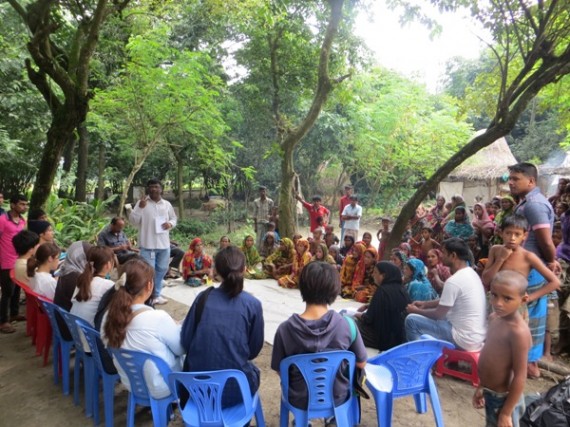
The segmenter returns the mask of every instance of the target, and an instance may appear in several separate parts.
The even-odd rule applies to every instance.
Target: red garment
[[[339,207],[339,217],[342,216],[342,213],[345,207],[349,204],[350,204],[350,197],[345,195],[341,197]]]
[[[322,205],[318,208],[313,204],[309,203],[305,201],[301,201],[301,203],[306,210],[307,208],[310,218],[310,231],[312,232],[321,226],[325,228],[328,222],[328,217],[330,216],[330,212],[327,208]],[[322,217],[323,221],[322,225],[318,225],[317,218]]]

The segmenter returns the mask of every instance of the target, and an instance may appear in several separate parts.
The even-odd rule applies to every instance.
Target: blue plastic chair
[[[114,391],[115,385],[120,379],[120,378],[110,356],[102,343],[99,332],[94,329],[85,321],[81,319],[76,321],[86,340],[90,348],[95,367],[93,374],[93,378],[91,382],[92,386],[94,424],[98,425],[100,421],[99,412],[99,379],[102,379],[104,404],[105,424],[106,427],[112,427],[114,423]],[[105,363],[104,358],[108,358],[108,360],[112,366]]]
[[[109,348],[109,351],[127,377],[129,384],[124,384],[129,390],[129,395],[127,411],[127,427],[134,427],[134,418],[136,405],[151,407],[153,422],[155,427],[166,427],[170,418],[171,412],[171,403],[175,403],[176,399],[172,393],[165,397],[158,399],[153,398],[146,384],[144,372],[144,367],[147,362],[154,363],[166,383],[171,370],[164,360],[152,354],[123,349]]]
[[[372,392],[376,405],[378,425],[382,427],[388,427],[392,425],[393,403],[394,399],[410,395],[414,397],[417,413],[423,413],[427,412],[426,394],[429,394],[432,408],[437,426],[444,427],[443,418],[437,389],[431,373],[431,368],[441,355],[444,348],[454,348],[453,344],[427,336],[422,336],[422,339],[400,345],[385,352],[369,359],[365,368],[367,386]]]
[[[58,385],[60,373],[62,378],[63,390],[63,395],[69,395],[70,389],[70,364],[71,352],[74,347],[74,340],[67,340],[63,338],[56,316],[62,309],[53,303],[43,299],[38,299],[44,309],[49,319],[51,325],[53,336],[53,356],[52,360],[54,377],[54,383]]]
[[[205,426],[214,427],[244,427],[255,415],[257,427],[265,427],[262,407],[258,392],[253,397],[245,374],[241,371],[233,369],[199,372],[184,372],[170,373],[169,378],[170,387],[179,402],[179,407],[186,427],[196,427]],[[238,405],[227,408],[222,408],[222,394],[227,381],[231,378],[235,379],[241,391],[243,402]],[[179,390],[181,386],[188,392],[189,397],[185,404],[180,404]]]
[[[58,307],[59,313],[64,320],[73,338],[76,351],[75,353],[74,372],[74,401],[75,405],[79,405],[79,392],[80,372],[81,366],[83,366],[84,384],[85,408],[86,417],[91,417],[93,414],[93,386],[92,382],[94,377],[95,364],[91,355],[89,348],[85,348],[82,338],[82,334],[76,322],[82,319]]]
[[[293,355],[282,360],[280,364],[280,372],[282,393],[281,398],[280,427],[288,427],[289,417],[289,411],[293,414],[296,427],[307,427],[310,419],[317,418],[326,418],[334,416],[338,426],[346,427],[358,424],[360,420],[360,407],[357,395],[353,392],[344,403],[336,406],[334,399],[334,384],[339,370],[346,370],[352,388],[355,369],[355,355],[351,351],[335,351]],[[289,374],[291,366],[296,366],[303,377],[307,388],[308,405],[307,409],[295,407],[288,400],[290,379]]]

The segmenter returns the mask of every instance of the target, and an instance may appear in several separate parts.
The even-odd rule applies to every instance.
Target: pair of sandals
[[[0,327],[0,333],[6,334],[10,334],[16,332],[16,329],[10,323],[6,323],[4,326]]]

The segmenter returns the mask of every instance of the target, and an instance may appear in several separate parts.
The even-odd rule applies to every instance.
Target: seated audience
[[[213,261],[211,257],[203,251],[203,242],[199,237],[192,240],[189,246],[189,250],[185,255],[183,261],[183,277],[186,285],[193,287],[199,287],[207,281],[213,279]]]
[[[488,213],[485,207],[482,203],[475,203],[473,210],[474,217],[472,224],[475,234],[478,240],[478,244],[481,249],[480,259],[488,256],[489,250],[489,244],[490,240],[494,234],[495,225]]]
[[[340,247],[337,245],[331,245],[329,248],[329,254],[334,260],[336,265],[337,271],[339,271],[340,272],[342,265],[344,261],[344,257],[340,254]]]
[[[440,295],[443,289],[444,282],[448,279],[451,275],[449,268],[442,263],[442,252],[438,249],[433,249],[428,252],[427,257],[427,265],[428,272],[427,277],[435,291]]]
[[[39,236],[40,240],[39,244],[48,243],[55,243],[54,236],[54,231],[52,225],[48,221],[40,220],[34,220],[28,222],[28,230],[35,233]]]
[[[183,259],[185,252],[177,246],[179,246],[175,241],[170,241],[170,256],[172,259],[169,265],[169,270],[164,278],[169,279],[176,279],[180,277],[181,267],[181,263]]]
[[[354,320],[345,318],[329,308],[339,294],[340,290],[339,274],[331,264],[319,262],[312,262],[304,269],[300,276],[299,285],[302,298],[306,305],[304,312],[300,314],[294,314],[279,326],[275,335],[271,361],[271,368],[279,373],[281,361],[287,357],[298,354],[323,352],[333,350],[347,350],[355,353],[358,368],[363,369],[367,359],[367,354],[359,332],[353,340],[350,323]],[[306,385],[300,373],[292,371],[290,375],[289,401],[295,406],[306,409],[308,396]],[[339,371],[334,386],[335,403],[339,404],[345,402],[351,394],[352,387],[345,372]]]
[[[442,245],[443,261],[450,269],[452,275],[445,283],[440,300],[426,301],[417,301],[407,306],[408,315],[405,321],[406,335],[409,342],[420,339],[421,335],[428,334],[436,338],[451,342],[461,349],[474,352],[481,350],[486,334],[486,301],[484,289],[481,280],[475,271],[468,266],[469,254],[469,249],[465,241],[459,238],[451,238],[444,241]]]
[[[36,251],[39,244],[39,238],[37,234],[28,230],[22,230],[12,238],[12,242],[18,256],[14,268],[15,279],[20,282],[29,286],[29,278],[27,274],[27,261]]]
[[[267,232],[263,238],[262,243],[260,250],[261,257],[266,258],[273,254],[279,247],[279,243],[277,241],[275,237],[275,232]]]
[[[154,269],[142,259],[131,259],[125,263],[123,273],[115,285],[116,291],[111,300],[108,310],[103,319],[101,333],[103,342],[109,347],[138,351],[152,354],[161,358],[174,371],[179,371],[182,366],[182,358],[184,351],[180,339],[180,327],[167,312],[160,310],[155,310],[143,303],[151,298],[153,290]],[[151,364],[148,368],[147,382],[151,393],[155,398],[165,397],[170,394],[169,386],[158,373],[157,368]],[[122,382],[128,385],[128,380],[122,370],[118,369]]]
[[[377,257],[377,250],[371,246],[366,249],[357,266],[353,280],[354,300],[361,303],[368,303],[370,300],[376,289],[376,285],[373,277],[373,273]]]
[[[187,355],[183,367],[184,371],[203,371],[227,369],[237,369],[245,372],[252,394],[258,391],[260,380],[260,372],[253,362],[263,347],[264,337],[264,322],[261,302],[250,294],[243,291],[245,260],[243,253],[237,247],[228,247],[217,254],[215,258],[216,269],[222,280],[220,287],[211,287],[197,296],[184,321],[181,332],[181,344]],[[233,406],[241,401],[241,395],[236,385],[228,382],[223,394],[222,407]]]
[[[366,249],[363,243],[356,243],[352,248],[351,252],[347,255],[344,261],[340,272],[341,288],[341,297],[352,299],[354,296],[353,281],[357,266]],[[346,236],[347,238],[352,236]]]
[[[452,219],[445,225],[444,229],[444,233],[447,238],[453,237],[460,238],[466,240],[472,235],[474,231],[468,219],[465,206],[460,206],[455,208],[454,215],[454,219]]]
[[[325,243],[321,243],[316,249],[316,250],[310,261],[311,262],[319,261],[328,263],[336,266],[336,262],[333,257],[329,254],[329,251]]]
[[[299,277],[304,267],[310,262],[312,257],[309,249],[310,245],[308,240],[304,239],[299,239],[297,243],[295,253],[291,274],[283,276],[278,279],[278,285],[285,288],[294,289],[298,288],[298,283]]]
[[[345,258],[346,258],[352,249],[353,245],[355,244],[355,240],[353,236],[347,235],[346,234],[343,241],[344,245],[342,246],[340,250],[340,254]]]
[[[403,277],[403,270],[408,258],[405,254],[405,253],[398,249],[393,249],[391,254],[390,261],[392,263],[400,269],[400,270]]]
[[[372,241],[372,234],[368,232],[364,232],[362,236],[362,238],[361,242],[364,243],[365,247],[368,248],[372,247],[371,243]]]
[[[114,254],[110,248],[101,246],[95,246],[90,249],[87,255],[87,262],[83,272],[77,277],[77,286],[72,299],[72,305],[70,313],[75,315],[87,321],[90,325],[94,326],[94,320],[100,301],[105,293],[115,284],[106,278],[114,266]]]
[[[409,295],[412,302],[417,301],[430,301],[436,299],[438,295],[425,275],[425,265],[420,259],[409,259],[406,263],[403,270],[404,276],[404,282]]]
[[[38,294],[43,296],[53,302],[57,281],[50,272],[56,269],[59,262],[60,248],[56,245],[52,243],[44,243],[38,247],[35,254],[30,257],[27,262],[27,275],[30,279],[29,281],[31,289]]]
[[[244,254],[246,261],[246,270],[244,274],[245,278],[252,279],[261,279],[264,275],[261,269],[263,258],[259,254],[255,245],[255,241],[253,235],[247,235],[244,239],[241,249]]]
[[[340,241],[338,237],[334,232],[334,227],[330,224],[325,227],[325,233],[323,237],[323,239],[328,249],[329,247],[333,245],[337,245]]]
[[[384,351],[388,350],[405,342],[404,322],[406,308],[411,302],[410,298],[403,285],[400,269],[392,263],[386,261],[382,261],[376,264],[373,274],[377,288],[369,304],[361,306],[355,316],[357,320],[357,325],[362,336],[365,346],[375,348]]]
[[[289,238],[284,238],[279,242],[279,247],[275,252],[265,259],[263,267],[268,277],[278,280],[282,277],[290,274],[291,272],[296,254],[293,243]]]
[[[221,237],[219,241],[219,245],[215,253],[216,254],[220,251],[226,248],[231,245],[231,241],[229,237],[225,235]]]
[[[323,232],[321,228],[318,228],[313,231],[313,238],[310,242],[310,246],[309,250],[311,254],[315,253],[317,248],[321,243],[325,243],[323,237]],[[294,246],[297,247],[297,245]]]
[[[84,271],[87,264],[87,254],[92,247],[92,245],[85,241],[78,241],[71,244],[67,250],[67,255],[60,268],[59,273],[59,279],[55,290],[54,303],[69,312],[72,306],[72,300],[77,284],[77,280],[80,274]]]
[[[113,252],[116,256],[119,264],[124,264],[136,251],[133,249],[129,240],[124,232],[125,222],[123,218],[119,217],[113,217],[109,225],[108,225],[99,233],[97,241],[98,246],[103,246],[111,248]]]

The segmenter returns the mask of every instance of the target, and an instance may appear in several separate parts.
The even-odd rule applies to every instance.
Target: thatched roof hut
[[[495,195],[508,193],[509,189],[507,185],[508,173],[507,167],[517,162],[503,136],[490,145],[484,148],[465,161],[445,178],[439,185],[438,192],[448,200],[455,194],[461,194],[468,205],[473,205],[477,200],[488,201]],[[485,131],[477,131],[478,134]]]

